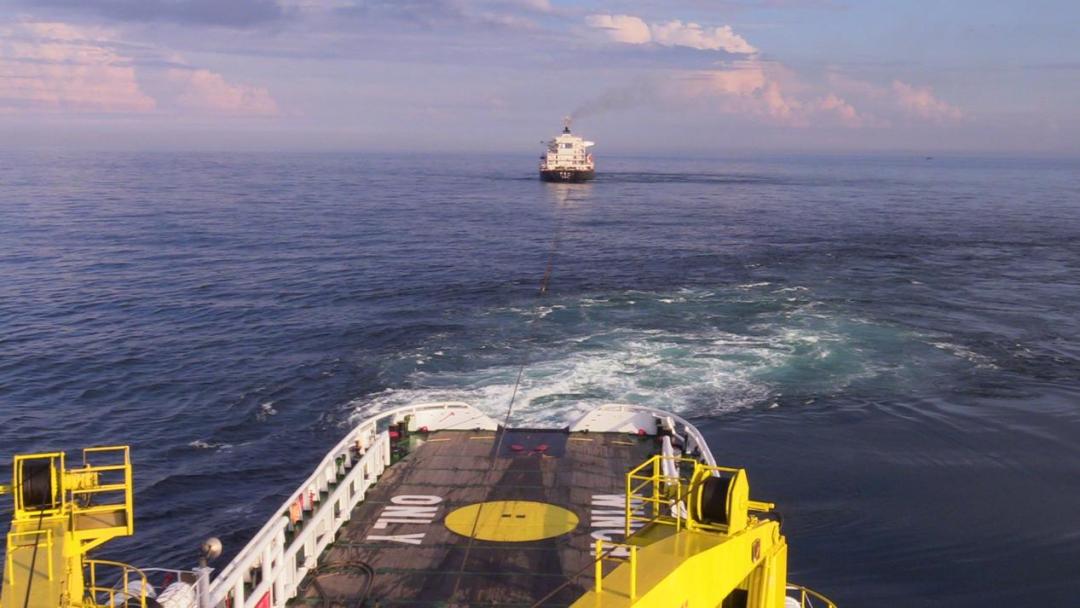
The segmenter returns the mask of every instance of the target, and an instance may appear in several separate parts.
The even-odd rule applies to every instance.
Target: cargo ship
[[[775,504],[751,499],[746,469],[718,465],[701,433],[687,420],[666,411],[633,405],[603,404],[565,427],[513,428],[462,402],[414,404],[373,415],[356,424],[226,565],[216,568],[223,547],[214,537],[203,543],[199,563],[189,568],[142,568],[93,556],[104,543],[133,533],[135,519],[131,453],[127,446],[87,447],[77,458],[62,451],[14,455],[12,484],[0,487],[14,503],[6,545],[0,604],[4,608],[196,608],[553,606],[612,607],[833,608],[834,604],[823,595],[787,581],[789,551]],[[198,537],[200,531],[176,531]]]
[[[582,182],[592,179],[595,175],[595,166],[592,155],[588,150],[594,143],[572,134],[570,128],[570,119],[566,117],[562,133],[552,140],[545,142],[547,149],[545,155],[541,157],[540,169],[540,178],[545,181],[564,182]]]

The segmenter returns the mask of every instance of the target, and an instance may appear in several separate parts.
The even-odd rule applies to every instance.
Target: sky
[[[711,154],[738,151],[833,152],[873,151],[1080,155],[1080,3],[1070,0],[636,0],[0,0],[0,149],[385,150],[395,152],[535,152],[572,115],[574,130],[598,142],[597,153]]]

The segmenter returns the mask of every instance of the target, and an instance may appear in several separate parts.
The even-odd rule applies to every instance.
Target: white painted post
[[[261,581],[267,581],[271,580],[272,574],[271,566],[272,552],[272,548],[270,544],[268,544],[264,549],[261,559]]]
[[[234,586],[233,593],[233,605],[240,607],[245,605],[246,598],[244,592],[244,583],[242,575],[237,580]]]
[[[284,576],[283,574],[286,570],[286,566],[284,554],[285,546],[284,528],[283,527],[277,537],[278,541],[274,545],[275,563],[275,577],[272,583],[272,595],[275,606],[285,606],[286,597],[284,586]]]
[[[213,568],[202,566],[195,569],[198,579],[198,584],[199,604],[200,608],[217,608],[211,605],[209,592],[210,584],[210,578]]]

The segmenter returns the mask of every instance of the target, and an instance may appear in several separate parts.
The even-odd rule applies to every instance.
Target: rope
[[[556,220],[553,238],[544,273],[541,280],[536,300],[538,310],[541,299],[547,294],[554,268],[554,263],[561,240],[562,226],[562,217],[556,206]],[[499,454],[513,413],[514,406],[524,371],[529,362],[528,349],[526,349],[517,373],[502,426],[502,431],[498,437],[493,454]],[[453,602],[459,591],[461,583],[475,539],[476,532],[484,506],[482,502],[474,517],[461,566],[455,578],[453,589],[449,597],[450,602]],[[537,316],[533,316],[529,323],[529,343],[534,337]],[[493,457],[488,474],[494,471],[498,462],[497,457]]]
[[[349,559],[341,562],[333,562],[319,566],[310,573],[310,585],[322,601],[323,608],[331,608],[336,605],[343,605],[349,608],[362,608],[366,604],[374,579],[375,571],[368,563],[357,559]],[[319,576],[332,574],[336,571],[344,571],[351,574],[359,573],[364,576],[365,582],[360,594],[356,597],[334,597],[328,594],[319,581]]]

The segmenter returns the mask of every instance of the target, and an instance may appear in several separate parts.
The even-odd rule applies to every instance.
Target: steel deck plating
[[[638,438],[622,433],[569,433],[558,430],[511,430],[495,432],[442,431],[412,436],[400,442],[409,447],[407,456],[384,473],[319,562],[323,564],[365,562],[374,572],[368,597],[386,606],[426,606],[449,605],[494,606],[570,605],[593,584],[593,549],[596,538],[619,541],[624,533],[624,506],[627,463],[641,462],[658,451],[655,437]],[[567,533],[537,540],[500,542],[474,539],[451,531],[444,524],[446,516],[461,507],[495,501],[530,501],[563,507],[577,516],[578,524]],[[542,524],[543,513],[502,513],[496,526],[509,536],[521,529]],[[357,577],[338,577],[338,585],[322,583],[324,595],[338,597],[350,595],[347,585]],[[306,584],[301,598],[317,599],[319,591]]]

